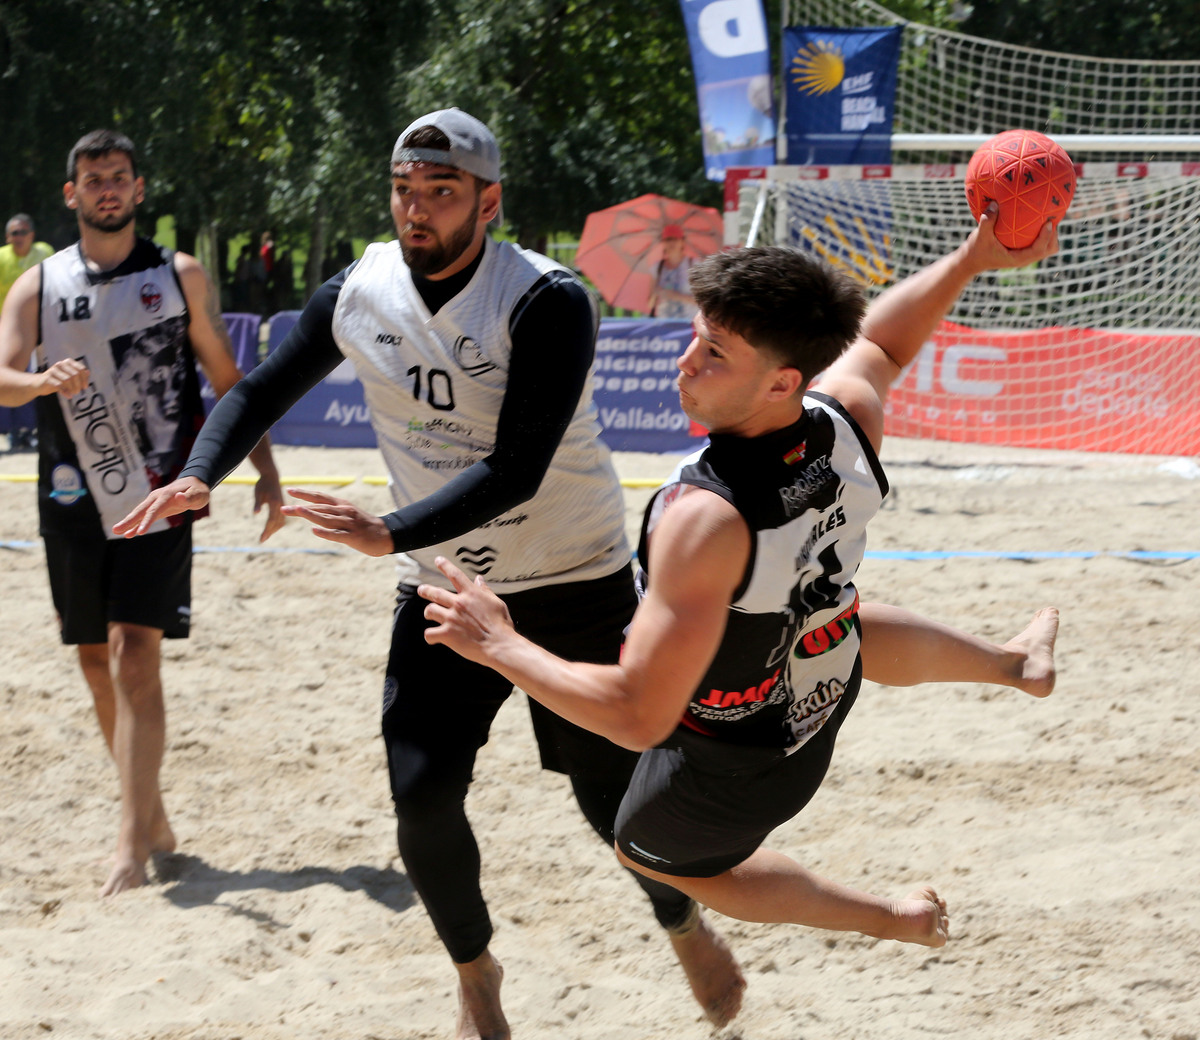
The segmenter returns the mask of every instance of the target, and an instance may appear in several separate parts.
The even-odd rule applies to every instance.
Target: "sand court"
[[[1200,718],[1200,471],[1191,459],[1016,450],[887,439],[882,459],[894,489],[873,527],[858,583],[864,598],[894,602],[1002,641],[1019,632],[1040,605],[1061,608],[1057,692],[1044,702],[998,687],[942,685],[902,689],[864,685],[821,793],[772,842],[822,874],[882,893],[933,882],[950,906],[952,941],[940,951],[800,928],[715,920],[737,952],[749,982],[744,1009],[723,1040],[924,1040],[930,1036],[1185,1040],[1200,1038],[1200,772],[1196,752]],[[117,787],[73,653],[57,642],[31,484],[0,480],[0,557],[5,578],[0,791],[0,1035],[78,1040],[440,1040],[451,1035],[455,1003],[446,958],[398,860],[378,723],[394,567],[318,541],[296,520],[259,552],[248,487],[227,485],[214,496],[214,516],[196,527],[192,638],[163,644],[169,734],[161,786],[180,849],[157,864],[154,884],[101,902],[118,819]],[[640,894],[577,813],[563,778],[538,771],[522,695],[504,706],[477,766],[468,809],[480,840],[508,1019],[521,1040],[687,1040],[712,1036]],[[281,447],[276,452],[283,476],[352,480],[333,491],[381,513],[390,507],[377,452]],[[621,475],[646,481],[666,476],[673,458],[620,454]],[[0,455],[0,474],[32,473],[34,455]],[[650,490],[627,489],[631,534]]]

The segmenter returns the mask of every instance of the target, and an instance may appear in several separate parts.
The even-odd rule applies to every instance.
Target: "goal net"
[[[785,24],[824,27],[904,26],[893,129],[898,134],[992,134],[1015,126],[1037,130],[1054,137],[1065,134],[1090,135],[1191,135],[1200,133],[1200,62],[1105,59],[1018,47],[907,21],[871,0],[792,0],[784,5]]]
[[[964,292],[948,319],[889,396],[888,434],[1062,449],[1192,455],[1200,453],[1200,242],[1200,164],[1083,164],[1073,205],[1059,227],[1060,253],[1032,267],[981,274]],[[961,243],[974,225],[963,191],[964,165],[879,167],[768,167],[739,182],[736,230],[730,240],[750,244],[785,244],[813,250],[858,280],[871,294],[914,272]]]
[[[977,277],[890,396],[887,431],[895,435],[1062,449],[1195,455],[1200,451],[1200,218],[1200,63],[1112,61],[1028,50],[907,23],[870,0],[792,0],[788,24],[848,27],[904,23],[893,142],[899,165],[868,167],[779,166],[729,170],[726,186],[726,243],[794,245],[815,251],[859,280],[872,295],[961,244],[974,225],[964,195],[965,163],[983,138],[1014,126],[1040,130],[1059,140],[1073,156],[1078,176],[1075,200],[1059,227],[1060,253],[1033,267]]]

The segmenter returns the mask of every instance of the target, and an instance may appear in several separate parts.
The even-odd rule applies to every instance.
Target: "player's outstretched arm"
[[[312,524],[312,533],[319,538],[339,543],[375,558],[394,552],[392,535],[383,519],[365,511],[350,501],[319,492],[306,491],[298,488],[287,488],[288,494],[304,504],[290,504],[283,507],[283,515],[305,520]]]
[[[514,632],[504,605],[479,578],[474,582],[447,560],[439,557],[438,566],[453,584],[453,591],[426,584],[419,586],[418,593],[429,601],[424,614],[437,625],[425,632],[427,642],[445,644],[469,659],[493,668],[558,715],[634,751],[653,747],[672,732],[720,644],[733,591],[742,576],[750,550],[749,529],[733,507],[708,491],[693,491],[673,503],[655,529],[649,588],[635,615],[618,666],[564,661]]]
[[[1025,266],[1048,257],[1058,250],[1057,231],[1052,220],[1046,223],[1034,244],[1025,249],[1011,250],[998,243],[994,235],[997,207],[993,202],[980,218],[979,224],[958,248],[882,293],[870,304],[857,341],[825,372],[816,389],[838,399],[856,419],[877,450],[882,442],[883,408],[891,385],[927,342],[968,284],[981,273],[988,270]]]

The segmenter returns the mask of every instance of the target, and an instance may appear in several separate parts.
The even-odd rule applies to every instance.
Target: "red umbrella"
[[[662,257],[662,234],[667,225],[675,225],[683,231],[685,257],[698,258],[720,251],[723,243],[723,220],[718,210],[654,194],[648,194],[590,214],[587,218],[576,255],[575,266],[595,284],[603,298],[612,306],[643,312],[648,310],[650,294],[656,283],[657,266]]]

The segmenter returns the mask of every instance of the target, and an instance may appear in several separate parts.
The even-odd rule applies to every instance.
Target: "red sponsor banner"
[[[1053,328],[1023,331],[977,330],[945,322],[888,395],[886,426],[887,435],[1050,449],[1183,455],[1200,454],[1200,333],[1142,334],[1079,328]]]

